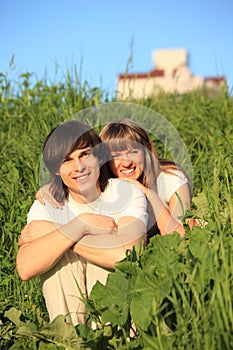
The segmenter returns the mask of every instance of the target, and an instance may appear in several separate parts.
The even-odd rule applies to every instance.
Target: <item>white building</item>
[[[226,83],[225,77],[211,77],[205,78],[192,75],[192,74],[188,66],[188,55],[186,50],[182,48],[176,49],[165,49],[155,50],[152,54],[155,69],[146,73],[141,73],[119,74],[117,84],[117,96],[121,99],[127,99],[127,97],[132,97],[136,99],[152,97],[162,90],[167,93],[176,93],[180,94],[203,88],[218,89],[221,85]]]

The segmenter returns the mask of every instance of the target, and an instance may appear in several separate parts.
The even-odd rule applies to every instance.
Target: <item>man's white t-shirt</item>
[[[85,298],[87,294],[89,294],[93,286],[98,280],[104,284],[110,271],[92,264],[79,256],[69,249],[60,260],[48,271],[41,275],[42,288],[46,303],[46,306],[50,316],[50,320],[53,320],[57,315],[62,314],[67,316],[67,321],[76,325],[85,321],[85,308],[83,303],[80,299],[80,294],[77,286],[78,285]],[[123,180],[115,179],[110,179],[107,188],[101,194],[97,200],[87,204],[81,204],[76,202],[71,198],[65,202],[64,206],[60,209],[54,208],[47,203],[43,205],[37,201],[34,202],[28,214],[27,221],[28,223],[34,220],[45,220],[64,225],[74,218],[78,215],[85,212],[105,215],[113,217],[116,222],[123,216],[132,216],[141,220],[146,227],[148,218],[147,209],[147,201],[142,191],[135,185]]]

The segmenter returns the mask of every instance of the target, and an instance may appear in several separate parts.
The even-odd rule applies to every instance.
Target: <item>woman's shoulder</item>
[[[166,170],[167,171],[162,171],[159,175],[157,179],[157,189],[159,197],[161,198],[164,203],[168,203],[172,195],[180,188],[184,185],[188,183],[188,180],[185,175],[181,170],[176,169]]]
[[[157,178],[158,182],[166,180],[171,181],[171,180],[180,182],[180,179],[188,181],[188,180],[183,171],[178,169],[170,168],[165,169],[167,170],[162,170]]]

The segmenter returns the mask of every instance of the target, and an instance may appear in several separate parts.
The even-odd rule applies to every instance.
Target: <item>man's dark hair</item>
[[[68,188],[63,182],[59,174],[59,170],[65,158],[78,149],[81,149],[89,147],[93,148],[93,153],[95,157],[97,157],[101,164],[100,169],[99,183],[101,191],[104,191],[108,183],[109,176],[110,172],[107,163],[109,159],[109,152],[108,148],[101,140],[98,134],[89,126],[78,121],[72,120],[59,125],[51,131],[44,142],[43,151],[43,159],[51,175],[51,185],[50,190],[55,199],[59,202],[63,202],[68,196]]]

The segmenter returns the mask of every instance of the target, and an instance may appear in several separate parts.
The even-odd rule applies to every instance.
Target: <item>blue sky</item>
[[[198,0],[190,2],[186,0],[143,1],[127,0],[110,1],[102,0],[97,1],[65,0],[32,0],[0,0],[0,29],[2,40],[0,51],[0,71],[14,80],[20,73],[32,72],[40,79],[46,74],[47,78],[52,81],[56,77],[64,77],[67,69],[71,69],[76,64],[81,81],[87,80],[91,87],[97,86],[102,88],[111,95],[115,91],[117,75],[125,72],[130,55],[132,52],[132,61],[129,66],[130,72],[146,72],[153,69],[152,53],[154,49],[169,48],[185,48],[189,54],[189,65],[193,74],[205,77],[214,76],[226,76],[231,91],[233,86],[233,0]],[[14,53],[14,70],[10,70],[9,63]],[[58,64],[57,76],[55,73]]]

